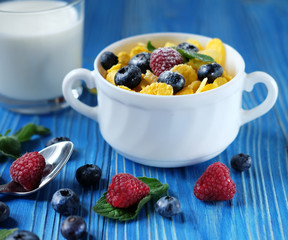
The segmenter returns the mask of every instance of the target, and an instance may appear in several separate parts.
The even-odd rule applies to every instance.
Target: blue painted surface
[[[168,31],[200,34],[219,38],[239,51],[245,60],[247,73],[258,70],[267,72],[276,79],[279,87],[279,97],[274,108],[264,116],[243,126],[234,142],[220,155],[208,162],[194,166],[174,169],[165,169],[149,167],[131,162],[115,152],[103,139],[99,132],[99,125],[69,108],[57,113],[42,115],[22,115],[10,112],[0,108],[0,134],[9,129],[15,131],[28,122],[33,122],[51,128],[51,136],[37,138],[23,146],[23,152],[30,150],[40,150],[52,136],[69,136],[75,144],[76,150],[69,162],[53,182],[37,193],[26,197],[13,197],[0,194],[0,201],[6,202],[11,207],[11,216],[7,222],[0,224],[0,228],[16,228],[33,231],[42,239],[63,239],[60,232],[60,226],[65,217],[55,213],[50,204],[53,193],[60,188],[67,187],[74,189],[79,194],[82,205],[78,213],[86,219],[89,233],[88,239],[198,239],[202,240],[211,239],[219,240],[228,239],[288,239],[288,190],[287,186],[288,170],[287,144],[288,122],[288,86],[287,82],[288,62],[288,0],[240,0],[220,1],[161,0],[157,1],[149,0],[120,0],[114,1],[86,0],[86,10],[84,60],[83,67],[93,70],[93,61],[98,52],[107,45],[121,38],[143,33]],[[106,219],[93,212],[91,208],[106,190],[111,177],[119,172],[127,172],[133,175],[159,178],[161,182],[169,184],[169,194],[178,198],[182,204],[183,212],[172,219],[163,218],[155,213],[152,202],[146,205],[135,221],[121,222]],[[232,177],[237,187],[237,192],[232,201],[206,203],[196,199],[193,193],[194,184],[207,166],[216,161],[224,163],[230,168],[230,157],[241,152],[252,155],[253,165],[248,171],[241,173],[231,170]],[[87,189],[80,187],[74,176],[77,168],[86,163],[95,163],[103,169],[102,179],[98,187]],[[244,94],[244,106],[248,108],[255,106],[265,98],[265,88],[257,86],[252,95]],[[11,161],[0,163],[0,176],[5,180],[9,180],[9,168]],[[84,97],[88,103],[95,104],[95,96],[87,93]]]

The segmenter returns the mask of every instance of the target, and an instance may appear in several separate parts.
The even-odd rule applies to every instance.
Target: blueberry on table
[[[141,81],[141,73],[142,75],[141,69],[134,65],[128,65],[119,69],[115,76],[114,80],[116,85],[123,85],[131,89],[135,88]]]
[[[200,50],[197,48],[197,47],[192,44],[185,42],[181,42],[183,43],[178,44],[176,48],[177,50],[180,49],[190,52],[188,51],[197,52]]]
[[[5,203],[0,201],[0,222],[2,222],[6,220],[6,218],[7,220],[10,214],[10,210],[9,206]]]
[[[201,81],[205,78],[208,78],[208,83],[213,83],[213,82],[216,78],[221,77],[223,73],[223,69],[222,66],[216,63],[211,63],[207,64],[201,65],[197,72],[198,79]]]
[[[61,233],[64,238],[70,240],[75,240],[82,239],[86,234],[86,228],[87,228],[85,220],[80,216],[69,216],[62,222],[61,227]]]
[[[6,240],[40,240],[38,236],[35,234],[29,231],[22,230],[18,230],[14,232],[5,239]]]
[[[80,201],[78,195],[72,190],[68,188],[62,188],[64,189],[60,189],[54,193],[51,202],[51,204],[55,211],[61,214],[66,216],[74,214],[77,212],[80,205]]]
[[[231,162],[231,164],[232,168],[238,171],[244,171],[250,168],[252,164],[252,160],[250,156],[247,154],[241,153],[232,157]]]
[[[168,84],[172,86],[174,94],[181,90],[185,85],[185,80],[183,76],[177,72],[168,71],[164,71],[166,72],[161,73],[157,81],[160,82]]]
[[[166,217],[171,217],[181,212],[181,206],[179,200],[174,197],[169,196],[165,196],[161,198],[156,202],[155,207],[156,212],[160,214],[161,216]]]
[[[89,186],[94,185],[98,183],[101,177],[102,172],[100,168],[97,165],[93,164],[85,164],[77,169],[76,174],[76,178],[79,183],[83,186]]]
[[[47,147],[56,143],[62,142],[65,141],[72,141],[67,137],[59,136],[61,137],[56,137],[51,139],[46,143],[46,147]]]
[[[141,71],[144,75],[146,72],[146,70],[151,70],[150,65],[150,61],[151,53],[147,52],[144,52],[137,54],[129,60],[129,65],[134,65],[141,69]]]
[[[118,63],[118,58],[113,52],[107,51],[103,53],[100,57],[100,63],[105,70],[108,70],[109,69],[114,65]]]

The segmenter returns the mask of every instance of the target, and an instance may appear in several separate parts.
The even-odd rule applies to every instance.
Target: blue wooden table
[[[40,115],[22,115],[0,108],[0,134],[9,129],[15,131],[27,123],[31,122],[48,127],[51,131],[51,136],[37,137],[23,146],[23,152],[42,149],[50,138],[57,136],[67,136],[74,142],[76,150],[68,163],[54,181],[37,193],[23,197],[0,195],[0,201],[6,202],[11,210],[10,218],[5,222],[0,224],[0,228],[16,228],[35,232],[42,239],[63,239],[60,230],[61,223],[65,218],[54,211],[50,203],[53,193],[60,188],[69,187],[79,194],[81,206],[78,214],[86,220],[89,234],[87,239],[179,239],[219,240],[232,239],[288,239],[288,154],[287,150],[288,116],[288,86],[287,82],[288,64],[288,0],[221,0],[217,1],[175,0],[160,1],[148,0],[118,0],[112,1],[86,0],[86,17],[83,67],[93,70],[94,57],[107,45],[122,38],[143,33],[168,31],[193,33],[219,38],[239,51],[245,60],[247,73],[258,70],[267,72],[277,80],[279,91],[279,97],[273,109],[267,114],[243,126],[236,139],[222,154],[207,162],[193,166],[171,169],[153,168],[134,163],[115,152],[103,139],[99,132],[99,127],[97,123],[81,115],[70,108],[50,114]],[[148,203],[141,211],[136,220],[121,222],[105,218],[94,213],[91,209],[106,190],[112,176],[120,172],[126,172],[136,176],[154,177],[169,185],[169,194],[178,198],[182,206],[182,213],[171,219],[164,218],[155,213],[153,202]],[[193,194],[193,186],[206,167],[216,161],[226,164],[231,170],[231,175],[237,186],[237,193],[231,201],[225,201],[208,203],[199,201]],[[86,163],[96,163],[103,171],[99,186],[85,189],[80,186],[75,178],[76,169]],[[241,173],[232,170],[230,164],[231,156],[241,152],[251,155],[253,164],[248,171]],[[255,106],[265,98],[266,90],[261,85],[256,87],[252,94],[244,95],[244,106],[248,108]],[[8,160],[0,163],[0,177],[9,180],[8,170],[12,160]],[[86,92],[84,97],[87,102],[93,105],[96,101],[96,96]]]

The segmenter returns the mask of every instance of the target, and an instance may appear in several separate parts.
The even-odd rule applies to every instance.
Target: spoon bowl
[[[74,145],[71,141],[64,141],[51,145],[38,152],[45,158],[46,164],[40,184],[37,188],[30,191],[25,190],[21,185],[13,181],[6,184],[0,185],[0,193],[4,193],[16,195],[25,195],[33,193],[37,191],[42,188],[57,176],[57,175],[65,165],[73,153]]]

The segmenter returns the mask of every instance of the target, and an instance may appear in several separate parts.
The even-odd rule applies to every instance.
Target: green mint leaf
[[[151,42],[152,41],[148,41],[147,45],[147,49],[152,52],[157,48],[153,46]]]
[[[13,229],[1,229],[0,232],[0,240],[4,240],[15,231],[19,229],[15,228]]]
[[[0,139],[0,153],[5,156],[8,157],[10,157],[15,159],[20,156],[21,150],[21,144],[18,139],[14,136],[1,136]]]
[[[143,206],[152,199],[156,201],[157,200],[164,194],[167,193],[168,189],[168,184],[163,184],[158,180],[154,178],[139,177],[138,180],[142,181],[148,185],[150,189],[150,190],[149,194],[142,199],[137,205],[129,207],[130,208],[116,208],[110,205],[106,200],[106,196],[107,192],[105,192],[101,198],[97,201],[96,205],[92,208],[94,212],[98,213],[98,214],[109,218],[116,219],[121,221],[125,221],[130,220],[136,217]]]
[[[22,142],[29,141],[33,135],[43,135],[51,133],[49,129],[42,126],[39,126],[32,123],[29,123],[23,127],[14,134],[15,138],[16,136],[20,142]]]
[[[177,49],[178,52],[182,55],[183,59],[187,58],[189,59],[193,59],[195,58],[207,63],[211,63],[216,61],[211,57],[207,55],[197,53],[192,51],[188,51],[181,49]]]
[[[151,199],[151,195],[149,195],[149,194],[142,199],[137,205],[136,207],[132,206],[128,208],[116,208],[110,205],[106,200],[106,196],[107,192],[105,192],[101,198],[97,201],[96,205],[92,208],[94,212],[98,213],[98,214],[109,218],[118,220],[123,221],[127,221],[132,219],[136,217],[143,206],[146,203]]]
[[[4,136],[7,136],[11,131],[11,129],[8,129],[4,134]]]

